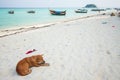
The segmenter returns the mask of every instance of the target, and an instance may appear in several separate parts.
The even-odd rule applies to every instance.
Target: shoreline
[[[20,27],[12,28],[4,29],[0,30],[0,38],[6,37],[7,36],[14,35],[20,33],[29,31],[38,29],[43,28],[50,27],[50,26],[58,24],[63,23],[74,21],[82,19],[87,19],[85,18],[89,19],[88,18],[96,17],[100,16],[98,17],[104,16],[109,17],[107,16],[111,16],[110,15],[106,13],[106,15],[103,15],[103,13],[99,14],[97,14],[86,16],[77,17],[68,19],[60,20],[53,22],[42,24],[38,24],[30,26],[27,26],[23,28],[24,27]]]

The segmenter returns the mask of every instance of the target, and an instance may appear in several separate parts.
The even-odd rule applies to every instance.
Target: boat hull
[[[61,11],[49,10],[52,16],[53,15],[66,15],[66,11]]]
[[[74,11],[77,13],[87,13],[88,10],[84,9],[79,9]]]
[[[87,11],[82,12],[84,11],[74,11],[77,13],[87,13]]]

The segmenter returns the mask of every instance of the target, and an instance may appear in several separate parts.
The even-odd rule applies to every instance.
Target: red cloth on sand
[[[31,53],[37,50],[34,49],[32,50],[30,50],[25,53],[27,54]]]

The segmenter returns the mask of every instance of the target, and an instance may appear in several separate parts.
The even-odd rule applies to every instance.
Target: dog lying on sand
[[[49,66],[49,65],[47,62],[46,64],[43,58],[43,55],[34,55],[36,56],[27,57],[19,61],[16,67],[16,71],[19,75],[24,76],[30,74],[32,72],[31,67],[35,67],[44,66]]]

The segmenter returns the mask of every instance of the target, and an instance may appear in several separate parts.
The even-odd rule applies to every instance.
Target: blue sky
[[[0,0],[0,7],[49,7],[47,8],[54,7],[83,7],[87,4],[95,4],[99,7],[120,7],[120,0]]]

